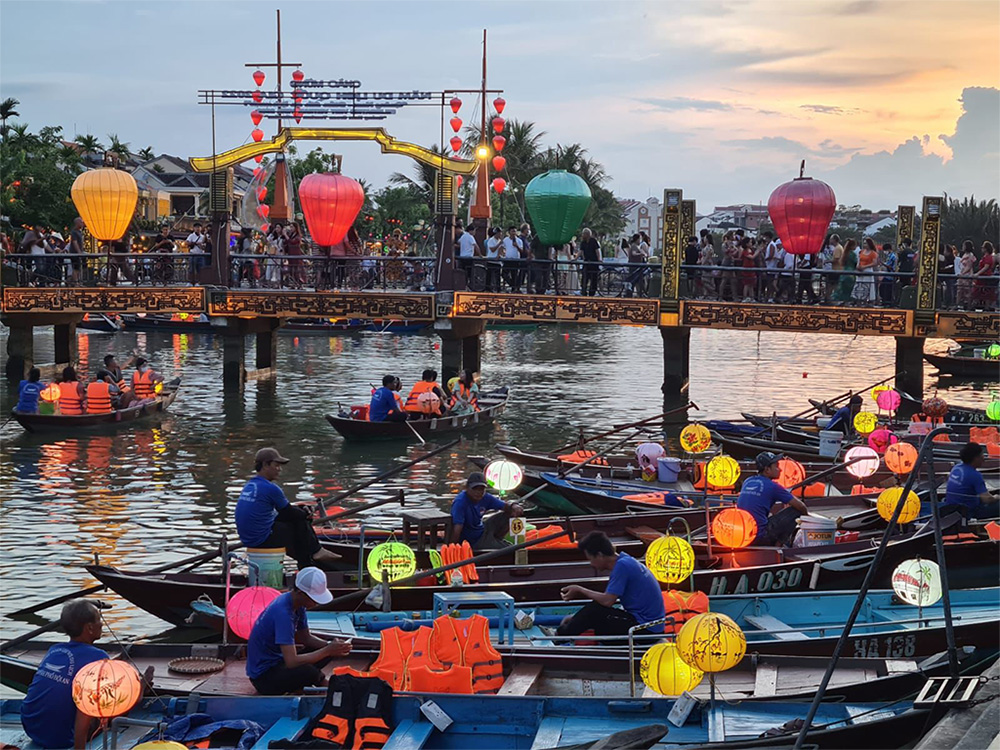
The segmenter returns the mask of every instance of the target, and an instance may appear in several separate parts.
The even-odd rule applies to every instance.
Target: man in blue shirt
[[[382,381],[382,387],[374,391],[370,403],[368,417],[370,422],[399,422],[406,421],[407,416],[396,393],[401,389],[401,383],[395,375],[385,375]]]
[[[984,460],[984,451],[981,445],[971,441],[962,448],[959,455],[961,462],[953,467],[947,480],[945,500],[940,509],[941,514],[953,511],[959,511],[968,518],[981,519],[998,517],[997,496],[988,492],[984,479],[979,470]]]
[[[40,370],[36,367],[32,367],[29,371],[27,380],[21,380],[19,386],[19,399],[15,407],[16,411],[22,413],[37,413],[39,397],[44,387],[40,380]]]
[[[280,475],[283,465],[289,461],[273,448],[262,448],[255,454],[255,470],[257,474],[247,482],[238,499],[235,510],[235,521],[239,537],[246,547],[267,548],[285,548],[287,555],[295,559],[300,569],[319,563],[336,561],[340,556],[327,550],[322,549],[312,527],[310,514],[301,508],[291,505],[275,482]]]
[[[351,650],[351,642],[333,639],[328,641],[311,634],[307,625],[306,611],[332,601],[325,574],[316,567],[306,567],[298,572],[293,589],[279,596],[267,607],[254,624],[247,646],[246,674],[258,692],[264,695],[278,695],[300,691],[305,687],[327,685],[328,679],[321,669],[331,657],[347,655]]]
[[[452,533],[450,541],[454,543],[469,542],[473,549],[495,549],[503,546],[502,538],[509,531],[508,516],[518,517],[524,514],[522,507],[516,503],[508,503],[493,495],[486,493],[487,483],[483,474],[475,471],[467,479],[466,488],[455,497],[451,505]],[[483,517],[488,510],[500,510],[504,513],[495,515],[484,524]]]
[[[744,481],[737,502],[737,507],[750,513],[757,522],[758,532],[753,544],[761,545],[789,546],[796,530],[795,520],[801,515],[807,514],[808,510],[803,501],[795,497],[786,489],[774,481],[780,474],[778,463],[782,457],[774,453],[765,451],[757,455],[756,460],[758,474]],[[770,515],[773,507],[777,502],[787,506],[773,516]]]
[[[838,430],[842,432],[846,435],[852,434],[854,417],[861,411],[862,397],[858,395],[853,395],[848,404],[836,410],[824,429],[828,431]]]
[[[572,616],[565,619],[556,631],[559,636],[575,636],[592,629],[596,635],[626,635],[632,626],[665,618],[665,610],[661,587],[650,571],[640,562],[624,553],[616,553],[614,546],[604,532],[592,531],[577,544],[594,568],[600,573],[611,573],[605,592],[596,592],[578,585],[570,585],[561,590],[563,601],[584,598],[592,600]],[[649,628],[645,633],[663,633],[665,627],[661,624]],[[617,602],[621,603],[621,609],[613,607]]]

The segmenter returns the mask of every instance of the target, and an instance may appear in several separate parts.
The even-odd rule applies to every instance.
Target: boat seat
[[[434,725],[429,722],[420,721],[404,720],[395,728],[381,750],[421,750],[434,730]]]
[[[806,637],[804,632],[794,630],[787,624],[770,615],[745,615],[744,620],[749,624],[763,631],[785,631],[772,633],[778,640],[799,640]]]
[[[524,696],[528,694],[542,672],[541,664],[519,664],[510,672],[496,695],[519,696]]]
[[[548,716],[543,718],[540,723],[531,746],[531,750],[549,750],[547,749],[558,747],[566,721],[566,717]]]
[[[650,544],[654,541],[664,536],[663,532],[659,531],[648,526],[630,526],[625,528],[626,532],[630,535],[646,544]]]
[[[754,698],[772,697],[776,695],[778,667],[776,664],[764,663],[757,666],[755,677],[755,682],[753,694]]]
[[[294,739],[310,721],[309,717],[300,719],[288,717],[282,717],[270,727],[266,733],[259,739],[257,744],[262,747],[267,747],[270,742],[281,740],[286,741]]]

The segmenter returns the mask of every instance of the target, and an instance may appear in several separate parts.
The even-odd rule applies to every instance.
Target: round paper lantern
[[[305,77],[303,72],[299,68],[292,72],[292,78],[294,82],[299,82],[303,81]]]
[[[948,403],[940,397],[935,396],[925,399],[922,403],[921,410],[926,416],[934,418],[941,418],[945,417],[949,409]]]
[[[502,133],[505,126],[505,120],[500,117],[495,117],[492,121],[492,127],[495,133],[498,134]]]
[[[263,131],[259,128],[255,128],[251,133],[252,139],[256,142],[260,142],[264,135]]]
[[[134,746],[131,750],[188,750],[187,746],[181,743],[165,740],[156,740],[147,742]]]
[[[706,471],[706,475],[708,482],[716,487],[729,487],[734,486],[741,474],[741,470],[737,461],[728,455],[720,454],[709,461]]]
[[[868,445],[881,455],[884,455],[889,446],[898,442],[898,438],[891,432],[883,427],[872,432],[868,437]]]
[[[497,460],[489,463],[486,467],[484,473],[486,481],[489,486],[502,492],[510,492],[517,488],[523,479],[523,470],[518,464],[507,460]]]
[[[801,176],[784,184],[773,191],[768,201],[768,212],[777,235],[781,239],[786,252],[797,255],[818,253],[822,248],[824,239],[837,204],[833,190],[824,182]]]
[[[709,612],[697,615],[683,625],[676,638],[676,644],[681,658],[689,665],[703,672],[718,672],[727,670],[739,663],[746,651],[746,640],[745,636],[735,621],[723,614]]]
[[[492,185],[494,189],[497,193],[502,193],[506,186],[506,180],[502,178],[498,177],[492,181]]]
[[[368,554],[367,569],[372,580],[378,582],[382,581],[382,572],[386,571],[390,582],[412,576],[416,569],[416,562],[414,552],[405,544],[398,542],[387,542],[378,545]]]
[[[988,403],[986,410],[986,414],[988,418],[994,421],[1000,421],[1000,400],[994,399]]]
[[[263,586],[252,586],[239,591],[229,601],[226,608],[226,617],[229,627],[236,635],[245,640],[249,639],[254,625],[259,617],[271,602],[280,596],[280,592],[274,588]]]
[[[899,406],[901,402],[901,397],[899,393],[892,389],[888,389],[879,393],[875,401],[880,408],[889,411],[895,411]]]
[[[258,126],[262,120],[263,116],[258,110],[253,110],[250,114],[252,122],[253,122],[254,126]]]
[[[690,543],[684,538],[667,535],[654,540],[647,549],[645,556],[645,563],[658,581],[671,584],[679,583],[685,580],[692,574],[695,564],[695,553]]]
[[[453,130],[456,133],[461,129],[463,122],[460,118],[454,117],[449,120],[449,123]]]
[[[457,97],[452,97],[449,102],[451,109],[454,114],[457,114],[462,105],[461,99]]]
[[[862,435],[866,435],[872,432],[877,425],[878,421],[877,415],[871,412],[866,412],[862,411],[855,415],[853,422],[854,427],[857,432]]]
[[[122,660],[102,659],[85,665],[75,675],[72,682],[72,699],[77,708],[87,716],[100,719],[109,719],[126,713],[134,707],[141,695],[141,685],[139,673],[130,663]]]
[[[996,343],[991,343],[987,349],[986,353],[988,358],[993,359],[1000,358],[1000,344]]]
[[[265,74],[262,70],[258,69],[252,73],[253,79],[258,87],[261,86],[265,79]]]
[[[506,162],[505,157],[499,155],[495,155],[492,160],[492,164],[495,171],[501,171],[505,168]]]
[[[868,446],[856,446],[847,450],[844,456],[844,463],[850,464],[845,468],[850,474],[859,479],[864,479],[874,474],[879,468],[881,461],[878,453],[872,448]]]
[[[138,186],[132,175],[125,171],[109,168],[102,168],[83,172],[74,180],[71,190],[72,201],[91,234],[97,239],[103,241],[112,241],[121,238],[125,233],[135,213],[138,197]]]
[[[903,506],[897,522],[901,524],[909,523],[918,517],[920,510],[920,501],[918,495],[911,490],[903,501],[902,497],[903,487],[895,487],[884,490],[877,498],[877,512],[882,519],[886,521],[891,519],[897,505],[902,502]]]
[[[493,137],[492,141],[495,151],[501,152],[506,144],[506,138],[501,135],[497,135]]]
[[[806,471],[804,466],[800,463],[792,459],[784,458],[779,460],[778,464],[779,470],[779,475],[776,481],[778,484],[787,489],[792,487],[802,482],[806,479]]]
[[[711,445],[711,433],[704,425],[698,424],[688,424],[682,430],[679,436],[679,443],[684,451],[690,453],[700,453],[706,451]]]
[[[677,696],[695,687],[702,681],[704,673],[686,663],[680,656],[675,643],[658,643],[644,653],[640,663],[639,675],[644,684],[661,695]]]
[[[918,457],[918,451],[916,447],[907,442],[899,442],[889,446],[886,450],[884,456],[884,460],[887,468],[894,473],[898,475],[908,474],[915,468]]]
[[[364,202],[364,192],[362,186],[356,181],[343,175],[326,173],[316,173],[307,175],[300,181],[299,196],[306,222],[313,240],[320,246],[332,246],[341,242],[354,222]]]
[[[42,401],[51,402],[53,403],[59,400],[61,393],[60,389],[57,383],[51,383],[40,392],[40,397]]]
[[[454,152],[458,152],[462,146],[462,139],[457,136],[453,136],[450,140],[450,144]]]
[[[891,390],[891,387],[886,385],[879,385],[872,388],[870,394],[873,401],[877,402],[879,394],[885,391]]]
[[[506,101],[501,97],[499,96],[494,99],[493,104],[495,109],[498,114],[502,114],[506,105]]]
[[[934,605],[942,597],[942,584],[939,566],[935,562],[916,559],[911,559],[903,562],[896,567],[892,575],[892,586],[894,591],[900,599],[912,605],[922,607]]]
[[[531,222],[541,243],[546,246],[560,246],[570,241],[576,233],[592,200],[591,190],[583,178],[564,170],[552,170],[534,177],[526,186],[524,196],[525,206],[531,217]]]
[[[748,511],[734,507],[725,509],[716,515],[711,524],[712,537],[722,546],[734,549],[746,547],[752,543],[757,535],[758,527],[755,519]]]

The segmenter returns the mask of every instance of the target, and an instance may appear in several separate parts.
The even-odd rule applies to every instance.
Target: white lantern
[[[485,479],[489,486],[501,492],[510,492],[520,485],[523,479],[523,470],[519,465],[507,460],[497,460],[488,464],[485,469]]]
[[[917,559],[913,559],[902,562],[892,573],[892,586],[894,591],[900,599],[915,606],[925,607],[935,604],[942,596],[941,576],[939,567],[935,562]]]
[[[844,456],[844,462],[850,464],[846,467],[848,472],[858,479],[863,479],[872,475],[878,470],[881,460],[878,453],[872,448],[868,446],[856,446],[849,449]],[[850,463],[855,460],[857,463]]]

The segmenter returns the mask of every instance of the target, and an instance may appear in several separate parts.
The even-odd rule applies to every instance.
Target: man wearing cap
[[[796,529],[795,521],[800,515],[807,514],[808,510],[804,503],[775,481],[780,473],[778,463],[782,457],[774,453],[766,451],[758,454],[756,460],[758,474],[744,481],[737,502],[737,507],[750,513],[756,521],[758,532],[753,544],[789,546]],[[777,502],[787,506],[773,516],[770,515],[773,507]]]
[[[838,430],[842,432],[846,435],[852,434],[854,417],[861,411],[862,405],[862,397],[858,395],[853,395],[848,404],[837,409],[824,429],[829,431]]]
[[[248,640],[246,674],[259,694],[278,695],[299,691],[306,687],[326,685],[328,679],[320,669],[331,657],[347,655],[351,650],[351,642],[334,639],[328,641],[311,634],[307,624],[306,611],[330,602],[333,598],[328,588],[325,573],[315,567],[305,567],[297,573],[293,589],[278,596],[261,614],[254,625]]]
[[[453,525],[451,543],[469,542],[473,549],[494,549],[503,546],[502,538],[509,528],[507,521],[508,516],[518,517],[523,515],[523,509],[518,503],[508,503],[493,495],[486,493],[487,483],[483,474],[475,471],[467,479],[466,488],[454,498],[451,508],[451,516]],[[494,515],[484,525],[483,516],[488,510],[502,510],[503,514]]]
[[[263,448],[256,453],[255,460],[256,475],[247,482],[240,495],[235,508],[235,521],[240,540],[249,548],[285,548],[287,555],[295,559],[300,570],[315,563],[330,562],[340,558],[335,553],[322,549],[312,527],[309,513],[301,508],[291,505],[275,481],[280,475],[283,465],[289,461],[273,448]]]

